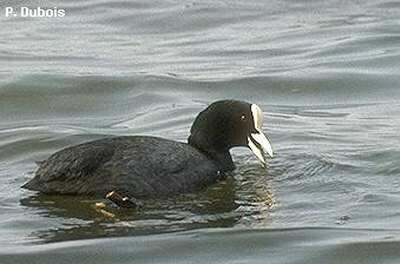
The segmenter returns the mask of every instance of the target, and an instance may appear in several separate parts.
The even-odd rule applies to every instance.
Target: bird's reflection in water
[[[51,242],[81,239],[152,234],[196,229],[202,228],[244,226],[249,227],[258,227],[269,226],[269,211],[273,204],[273,198],[268,181],[268,177],[259,175],[266,172],[256,166],[251,166],[247,168],[238,168],[233,175],[229,175],[226,180],[220,182],[199,193],[183,195],[168,199],[146,200],[140,209],[122,209],[109,206],[103,209],[96,208],[95,204],[105,200],[79,196],[69,196],[36,194],[20,200],[20,205],[35,209],[39,215],[48,219],[54,220],[54,225],[44,230],[36,231],[30,235],[44,242]]]

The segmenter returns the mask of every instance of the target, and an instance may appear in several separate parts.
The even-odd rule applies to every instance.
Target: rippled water
[[[22,1],[1,1],[0,13],[0,254],[2,263],[54,263],[55,256],[62,263],[72,262],[99,263],[165,262],[172,263],[224,262],[287,263],[398,263],[400,244],[400,164],[400,62],[400,4],[396,1],[230,1],[120,1],[114,0]],[[263,169],[247,149],[233,149],[233,156],[238,167],[227,180],[214,185],[203,192],[164,200],[146,201],[141,211],[109,209],[114,218],[100,212],[92,206],[98,201],[83,197],[43,196],[20,188],[34,173],[37,161],[66,146],[108,135],[149,134],[185,141],[195,115],[212,101],[224,98],[242,99],[259,104],[265,111],[264,129],[271,139],[276,156],[270,160],[267,169]],[[5,18],[4,7],[21,5],[65,8],[67,15],[62,18]]]

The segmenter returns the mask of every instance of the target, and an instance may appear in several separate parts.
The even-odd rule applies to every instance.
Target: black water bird
[[[109,137],[65,148],[55,153],[41,163],[34,178],[21,187],[48,194],[65,194],[103,196],[112,191],[137,198],[155,198],[196,191],[216,182],[224,173],[235,169],[229,150],[233,147],[240,146],[248,146],[260,161],[265,165],[264,153],[268,153],[272,158],[273,154],[271,145],[262,131],[262,111],[257,105],[235,100],[225,100],[215,102],[210,105],[197,116],[191,128],[187,144],[157,137],[145,136],[127,136]]]

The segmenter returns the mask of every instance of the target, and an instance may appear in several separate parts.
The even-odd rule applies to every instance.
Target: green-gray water
[[[267,263],[398,263],[400,258],[400,149],[400,3],[392,1],[156,1],[79,0],[75,1],[33,1],[2,1],[0,8],[0,263],[143,263],[197,263],[202,262]],[[94,200],[84,197],[41,196],[19,187],[33,176],[38,162],[63,147],[108,135],[149,134],[185,141],[194,117],[210,102],[224,98],[242,99],[259,104],[265,111],[264,128],[272,143],[276,155],[264,170],[247,149],[234,149],[233,154],[237,167],[227,181],[221,182],[200,193],[163,200],[146,201],[141,212],[112,210],[116,217],[110,219],[93,208]],[[62,18],[18,18],[4,16],[4,6],[63,7],[67,15]]]

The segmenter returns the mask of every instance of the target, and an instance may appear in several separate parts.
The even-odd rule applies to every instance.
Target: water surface
[[[56,256],[59,262],[109,263],[154,262],[179,263],[217,262],[294,263],[397,263],[399,258],[400,184],[399,150],[400,112],[400,5],[394,1],[253,1],[121,1],[83,0],[66,2],[49,1],[3,1],[0,6],[43,6],[65,8],[67,15],[62,18],[10,18],[0,16],[0,253],[3,263],[53,263]],[[19,187],[33,176],[37,162],[64,147],[108,135],[149,134],[186,142],[190,126],[197,113],[213,101],[226,98],[242,99],[259,104],[265,113],[264,128],[272,142],[276,156],[269,160],[267,168],[262,168],[247,149],[241,148],[232,151],[237,168],[226,181],[218,183],[199,193],[162,200],[146,201],[142,211],[109,209],[116,216],[110,217],[94,209],[91,197],[69,197],[43,196]]]

